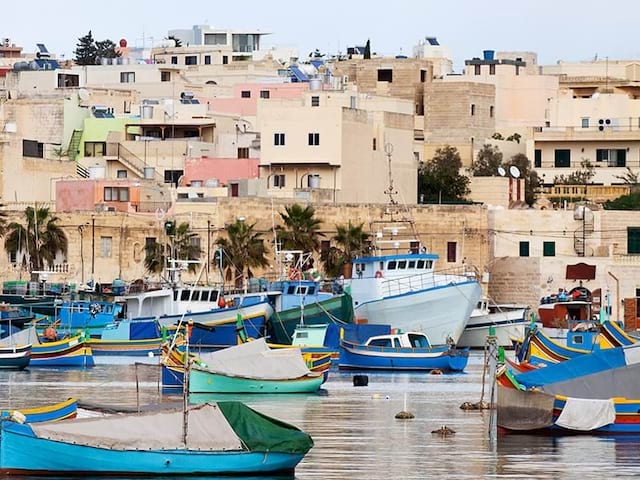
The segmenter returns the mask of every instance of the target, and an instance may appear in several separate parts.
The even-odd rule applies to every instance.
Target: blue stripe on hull
[[[70,444],[36,438],[28,425],[20,425],[3,422],[0,446],[0,472],[5,474],[10,473],[40,473],[44,474],[101,475],[127,474],[140,475],[185,475],[279,473],[292,473],[295,467],[302,459],[304,455],[273,452],[213,452],[168,450],[164,451],[126,450],[114,450]]]
[[[92,355],[75,355],[73,356],[65,356],[49,358],[31,358],[29,366],[36,367],[61,366],[68,367],[92,367],[96,365]]]

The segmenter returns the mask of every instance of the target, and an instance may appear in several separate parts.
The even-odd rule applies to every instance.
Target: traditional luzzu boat
[[[324,381],[324,374],[310,371],[303,359],[301,349],[293,347],[278,349],[270,349],[264,338],[255,340],[215,352],[200,354],[200,364],[193,364],[189,369],[189,393],[308,393],[317,391]]]
[[[637,381],[640,370],[640,343],[629,346],[600,350],[559,363],[521,373],[514,373],[505,368],[498,373],[497,426],[505,432],[549,433],[558,434],[588,432],[608,434],[627,433],[640,434],[640,385]]]
[[[295,427],[257,412],[239,402],[219,402],[193,407],[183,411],[157,412],[126,415],[116,415],[42,424],[21,424],[7,421],[1,423],[0,462],[0,473],[26,475],[72,475],[76,476],[153,475],[177,476],[182,475],[220,475],[293,474],[295,468],[314,444],[309,435]]]
[[[467,366],[469,350],[446,346],[432,347],[426,335],[418,332],[407,332],[409,333],[382,335],[371,337],[363,344],[356,344],[342,340],[340,344],[340,350],[339,369],[405,370],[438,370],[455,372],[463,370]]]
[[[22,420],[26,423],[33,423],[59,421],[74,418],[76,418],[78,407],[76,398],[70,398],[62,402],[56,404],[30,408],[23,408],[12,410],[0,410],[0,419],[4,420],[17,418],[16,411],[25,418]]]
[[[25,344],[19,345],[13,344],[15,345],[0,346],[0,369],[24,369],[29,365],[30,361],[32,346],[31,344]]]
[[[32,344],[29,366],[32,367],[64,366],[83,367],[91,367],[95,365],[91,348],[88,341],[83,332],[59,340],[45,341],[43,342],[40,338],[35,327],[30,327],[15,333],[4,339],[0,340],[0,345],[21,344]]]
[[[606,320],[601,323],[588,321],[584,322],[575,322],[567,332],[567,346],[560,344],[548,336],[543,329],[534,324],[528,326],[522,343],[516,347],[517,359],[522,363],[528,363],[534,365],[545,365],[562,362],[575,357],[587,354],[599,349],[613,348],[633,344],[638,341],[622,329],[617,322]]]

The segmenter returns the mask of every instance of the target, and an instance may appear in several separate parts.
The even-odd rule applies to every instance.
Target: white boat
[[[525,327],[528,321],[527,316],[528,306],[512,304],[490,304],[487,299],[482,298],[478,303],[471,315],[463,333],[457,345],[462,347],[481,348],[485,346],[487,337],[489,333],[489,329],[493,326],[493,334],[496,338],[498,346],[512,347],[514,339],[524,338]]]

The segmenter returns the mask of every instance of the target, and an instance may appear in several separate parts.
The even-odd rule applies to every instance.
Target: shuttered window
[[[640,227],[627,227],[627,254],[640,254]]]
[[[529,257],[529,242],[527,241],[522,241],[520,242],[519,243],[519,256],[522,257]]]

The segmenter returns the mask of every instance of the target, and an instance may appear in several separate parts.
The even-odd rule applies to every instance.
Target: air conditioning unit
[[[106,210],[104,211],[111,212],[116,212],[116,208],[113,206],[106,206]]]
[[[95,211],[98,212],[103,212],[107,211],[108,205],[107,205],[103,203],[96,203],[95,206]]]

